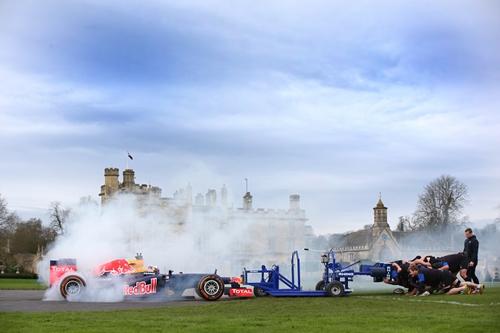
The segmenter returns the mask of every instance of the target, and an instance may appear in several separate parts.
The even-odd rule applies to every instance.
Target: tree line
[[[14,212],[9,210],[6,200],[0,194],[0,265],[5,272],[15,271],[21,268],[17,262],[15,256],[17,254],[42,254],[56,238],[60,234],[64,233],[64,225],[71,211],[62,207],[61,203],[57,202],[50,203],[49,212],[50,222],[49,226],[45,226],[40,218],[30,218],[26,220],[22,219]]]

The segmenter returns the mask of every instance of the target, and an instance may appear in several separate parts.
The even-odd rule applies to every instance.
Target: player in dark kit
[[[416,286],[417,294],[424,296],[428,295],[432,292],[443,292],[449,295],[457,294],[462,292],[469,293],[483,293],[484,289],[484,285],[472,283],[473,282],[460,282],[460,280],[448,270],[443,270],[428,268],[422,265],[411,264],[409,268],[409,273],[410,277],[414,277],[416,280]]]
[[[440,270],[429,268],[423,265],[417,265],[413,263],[409,266],[409,276],[415,278],[414,285],[416,290],[416,294],[425,296],[430,294],[431,292],[439,290],[442,282],[442,275]]]
[[[413,259],[412,263],[425,266],[428,268],[443,270],[449,270],[452,274],[456,275],[460,270],[463,264],[465,257],[463,253],[455,253],[457,254],[452,254],[440,257],[428,256],[418,259]]]
[[[441,267],[433,267],[436,268],[445,270],[449,270],[452,274],[456,276],[459,272],[461,268],[461,265],[465,258],[464,254],[462,253],[455,253],[457,254],[452,254],[437,258],[438,264],[437,262],[437,266],[441,265]]]
[[[467,228],[465,231],[464,251],[463,252],[465,257],[462,263],[461,268],[461,275],[464,280],[468,281],[472,281],[478,285],[479,281],[475,273],[475,270],[478,262],[478,258],[479,242],[473,232],[471,228]]]
[[[391,275],[390,279],[384,279],[384,283],[395,285],[398,285],[404,288],[407,288],[409,293],[413,293],[415,287],[410,282],[410,278],[408,269],[410,265],[410,263],[406,261],[402,260],[398,260],[391,263],[392,267]]]

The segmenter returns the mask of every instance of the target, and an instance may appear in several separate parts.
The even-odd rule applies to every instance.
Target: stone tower
[[[128,190],[132,190],[135,186],[135,174],[134,170],[130,169],[125,169],[123,172],[123,187]]]
[[[251,210],[252,208],[252,200],[253,198],[250,192],[246,192],[246,193],[243,197],[243,209],[247,210]]]
[[[205,202],[207,206],[214,207],[216,206],[216,190],[214,189],[208,189],[208,190],[205,196]]]
[[[104,185],[101,186],[101,193],[99,194],[101,197],[101,203],[105,203],[112,195],[118,191],[119,187],[119,179],[118,181],[119,173],[119,169],[117,168],[105,168],[104,173],[105,180]]]
[[[377,237],[384,230],[389,229],[390,231],[390,227],[387,221],[387,207],[385,207],[380,197],[379,196],[379,200],[376,206],[373,208],[374,212],[374,223],[372,227],[372,235],[373,237]]]
[[[289,196],[289,210],[294,211],[300,210],[300,195],[296,194],[293,194]]]

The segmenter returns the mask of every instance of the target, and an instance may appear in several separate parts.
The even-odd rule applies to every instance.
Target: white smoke
[[[273,226],[248,218],[242,224],[226,219],[226,211],[216,207],[202,214],[189,214],[189,210],[178,207],[163,208],[157,199],[143,200],[131,195],[117,195],[108,204],[100,206],[92,203],[83,203],[73,209],[63,235],[59,236],[40,263],[38,269],[41,280],[48,285],[49,278],[49,263],[50,259],[73,258],[77,260],[78,271],[90,277],[94,269],[100,264],[118,258],[132,258],[138,253],[142,253],[146,265],[157,266],[164,274],[171,270],[178,272],[212,273],[217,269],[218,275],[239,276],[243,267],[242,252],[246,258],[255,256],[255,265],[273,260],[262,256],[268,249],[269,243],[266,239],[279,240],[285,232],[278,226]],[[116,293],[102,297],[86,291],[87,296],[86,300],[115,300]],[[57,291],[50,290],[45,297],[53,300]]]
[[[132,196],[120,195],[103,207],[91,204],[76,207],[73,212],[66,226],[65,233],[58,237],[53,247],[49,250],[41,264],[40,274],[46,282],[48,278],[48,260],[60,258],[77,258],[79,270],[91,270],[101,263],[118,258],[133,258],[138,251],[143,254],[147,263],[164,268],[187,271],[191,269],[201,270],[212,269],[197,251],[197,244],[205,238],[210,241],[210,237],[217,237],[209,231],[209,226],[198,226],[194,220],[180,225],[178,221],[168,215],[159,207],[151,205],[147,210],[139,210],[138,201]]]
[[[75,295],[67,295],[66,300],[70,302],[118,302],[124,300],[123,290],[125,282],[118,278],[112,278],[105,281],[98,277],[91,274],[83,274],[76,272],[70,272],[64,276],[75,275],[82,277],[85,281],[86,285],[85,292]],[[57,301],[64,300],[59,288],[60,287],[59,283],[56,283],[46,290],[43,300],[48,301]]]

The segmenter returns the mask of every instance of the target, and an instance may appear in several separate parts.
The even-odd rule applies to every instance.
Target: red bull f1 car
[[[199,297],[208,301],[214,301],[219,299],[224,295],[237,298],[253,297],[253,289],[241,286],[242,277],[222,277],[214,273],[182,273],[174,274],[172,270],[165,274],[161,274],[157,268],[150,266],[146,268],[142,255],[138,255],[133,259],[116,259],[98,266],[91,274],[83,274],[77,270],[76,259],[59,259],[50,261],[50,286],[57,286],[61,296],[65,299],[76,299],[85,295],[89,280],[96,281],[96,289],[102,288],[103,291],[112,286],[119,286],[124,299],[153,299],[160,300],[165,299],[180,298],[185,290],[193,288]]]

